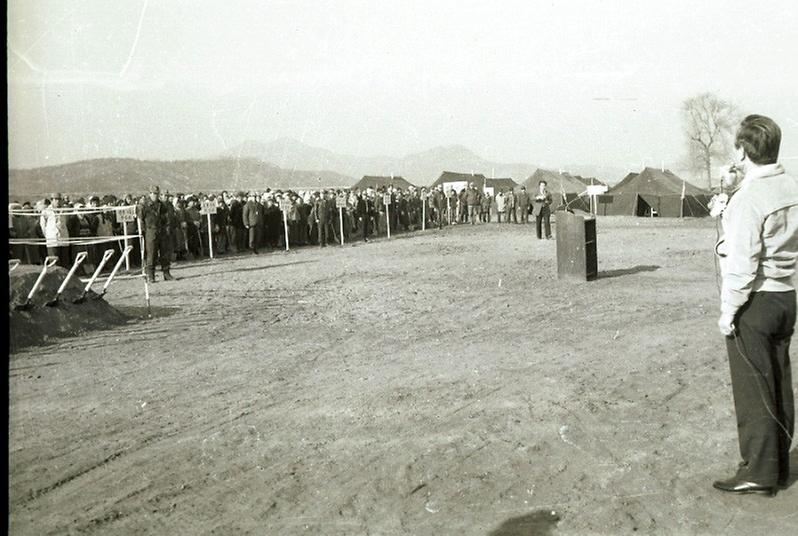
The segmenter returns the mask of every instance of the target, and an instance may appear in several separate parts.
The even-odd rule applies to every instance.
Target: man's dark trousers
[[[539,211],[536,217],[536,230],[537,238],[540,239],[542,238],[542,223],[544,224],[545,230],[545,234],[546,238],[550,238],[551,236],[550,211],[548,209],[544,209]]]
[[[171,255],[172,251],[170,237],[164,232],[149,230],[145,230],[145,256],[147,269],[154,273],[156,263],[159,263],[164,271],[168,271],[170,267]]]
[[[796,291],[784,292],[754,292],[735,317],[736,336],[726,337],[738,430],[740,451],[745,467],[741,467],[741,478],[766,486],[773,486],[779,481],[783,483],[788,480],[790,438],[794,431],[794,409],[789,348],[796,318]]]

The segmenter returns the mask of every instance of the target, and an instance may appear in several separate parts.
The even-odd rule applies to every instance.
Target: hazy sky
[[[439,145],[463,144],[489,160],[541,163],[552,167],[580,163],[622,167],[675,162],[685,153],[678,106],[687,97],[710,90],[746,111],[771,115],[783,128],[782,157],[798,161],[798,10],[788,1],[510,1],[402,1],[71,0],[9,0],[8,9],[9,138],[11,167],[29,167],[107,156],[165,159],[211,157],[247,139],[266,141],[285,136],[347,154],[400,156]]]

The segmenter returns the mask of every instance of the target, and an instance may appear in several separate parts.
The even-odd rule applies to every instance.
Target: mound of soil
[[[95,292],[89,290],[83,303],[77,304],[72,302],[81,296],[84,286],[76,275],[72,278],[58,300],[57,306],[49,307],[45,304],[53,299],[69,270],[59,267],[50,268],[34,294],[29,308],[21,310],[16,307],[25,303],[28,295],[41,271],[41,267],[33,265],[21,265],[10,274],[9,319],[10,328],[9,337],[11,351],[25,347],[44,343],[53,338],[77,335],[86,331],[106,328],[124,323],[129,319],[110,305]]]

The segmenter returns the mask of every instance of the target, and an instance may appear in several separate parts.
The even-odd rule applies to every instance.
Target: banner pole
[[[341,246],[345,245],[344,244],[344,237],[343,230],[344,232],[343,217],[343,208],[339,206],[339,212],[340,234],[340,238]]]
[[[208,226],[209,242],[209,251],[210,259],[214,259],[213,252],[213,233],[211,221],[211,215],[209,212],[207,215]]]
[[[128,223],[126,220],[124,223],[123,221],[123,226],[125,238],[124,239],[124,246],[126,250],[128,246],[128,229],[127,225]],[[130,272],[130,264],[129,255],[125,257],[126,269],[126,271]]]
[[[147,314],[148,318],[151,318],[151,308],[147,277],[146,273],[145,248],[145,244],[141,224],[141,219],[137,218],[138,231],[140,243],[141,261],[142,277],[144,282],[145,298],[147,309]]]
[[[422,198],[422,231],[425,231],[426,219],[426,199]]]
[[[286,251],[289,251],[289,235],[287,219],[287,210],[283,209],[284,222],[285,242],[285,247]]]
[[[390,219],[389,215],[390,209],[390,204],[386,205],[386,220],[387,234],[387,238],[391,238],[390,225]]]

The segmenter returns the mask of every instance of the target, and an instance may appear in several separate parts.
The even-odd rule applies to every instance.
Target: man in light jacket
[[[49,205],[45,199],[46,206],[42,211],[40,217],[40,225],[46,240],[47,255],[58,257],[58,264],[63,267],[69,268],[69,247],[67,242],[69,235],[66,224],[68,217],[63,215],[58,211],[62,197],[58,192],[51,195]]]
[[[723,214],[724,238],[715,248],[721,258],[722,282],[719,327],[726,340],[732,383],[741,458],[736,474],[732,478],[715,482],[713,487],[725,492],[775,494],[777,489],[787,484],[789,476],[789,451],[794,429],[794,407],[789,350],[796,317],[796,296],[793,281],[798,250],[798,179],[787,174],[777,161],[782,133],[777,124],[767,117],[752,115],[743,120],[736,135],[735,143],[744,177]]]

